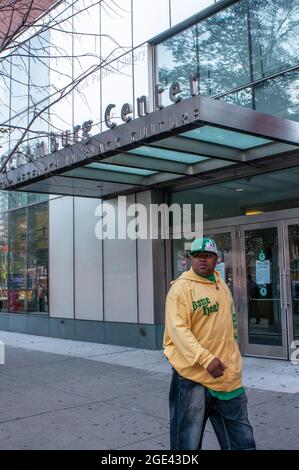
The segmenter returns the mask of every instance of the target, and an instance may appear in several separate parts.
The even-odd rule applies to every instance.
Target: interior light
[[[251,210],[247,211],[246,210],[245,215],[246,215],[250,216],[262,214],[264,212],[262,211],[255,210],[249,211]]]
[[[238,188],[236,189],[235,190],[235,191],[240,192],[245,191],[245,189],[243,188]]]

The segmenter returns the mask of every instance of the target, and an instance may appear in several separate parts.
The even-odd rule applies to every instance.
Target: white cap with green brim
[[[208,252],[213,253],[216,255],[218,254],[217,249],[216,243],[213,239],[204,237],[205,238],[199,238],[194,240],[191,246],[191,255],[201,252]]]

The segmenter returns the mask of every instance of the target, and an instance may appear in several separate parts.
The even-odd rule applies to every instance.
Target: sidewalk
[[[170,368],[161,351],[150,351],[114,346],[4,332],[0,331],[0,340],[5,343],[6,363],[0,366],[0,449],[122,449],[169,450],[168,392],[170,380]],[[244,358],[244,383],[247,388],[250,420],[253,425],[258,449],[298,449],[299,425],[299,367],[285,361],[253,358]],[[217,449],[218,445],[212,429],[209,425],[205,432],[204,449]]]

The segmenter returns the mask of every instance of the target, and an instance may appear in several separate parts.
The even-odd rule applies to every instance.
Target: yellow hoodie
[[[186,272],[173,282],[166,299],[166,313],[163,346],[165,355],[171,364],[181,376],[199,383],[216,391],[225,391],[229,392],[242,386],[242,358],[237,344],[235,340],[235,326],[233,322],[234,304],[229,288],[221,278],[219,273],[215,270],[216,283],[197,275],[192,269]],[[205,370],[216,356],[227,366],[223,376],[215,379]]]

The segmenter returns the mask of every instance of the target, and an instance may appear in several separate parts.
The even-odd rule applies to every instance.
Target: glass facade
[[[299,190],[298,186],[299,170],[298,166],[279,171],[228,181],[171,193],[171,203],[186,204],[203,204],[203,220],[206,221],[253,214],[286,209],[299,206]]]
[[[189,96],[189,75],[193,72],[199,72],[198,91],[205,96],[220,97],[232,103],[290,119],[299,120],[298,109],[298,94],[299,46],[298,42],[299,24],[299,0],[241,0],[163,41],[156,46],[156,80],[167,87],[173,81],[180,81],[184,87],[184,95]],[[165,104],[169,103],[165,96]]]
[[[67,129],[72,134],[74,125],[82,126],[84,121],[93,120],[93,134],[105,130],[104,115],[107,104],[114,103],[113,118],[120,124],[121,106],[128,101],[133,107],[133,117],[137,116],[136,97],[151,94],[155,80],[166,86],[178,79],[184,86],[183,95],[189,96],[189,75],[196,70],[199,74],[198,92],[204,95],[220,98],[232,103],[280,116],[298,120],[298,45],[296,39],[298,32],[299,0],[241,0],[217,11],[156,45],[153,64],[155,71],[153,81],[151,56],[152,48],[147,41],[164,32],[170,27],[218,3],[213,0],[197,2],[188,1],[184,5],[177,0],[158,1],[150,5],[143,1],[126,0],[112,9],[103,4],[80,0],[71,7],[75,17],[69,22],[70,11],[65,12],[60,4],[55,10],[61,22],[60,27],[46,32],[32,39],[28,45],[30,57],[20,57],[16,54],[12,59],[1,63],[1,102],[10,103],[10,107],[1,106],[1,121],[18,127],[3,139],[3,154],[13,147],[20,136],[21,131],[31,120],[35,112],[45,108],[41,116],[36,119],[12,164],[23,163],[38,156],[40,147],[43,143],[47,154],[49,147],[49,131],[57,134],[58,140]],[[169,98],[165,92],[163,98],[164,104],[169,104]],[[51,110],[46,109],[51,101]],[[69,86],[75,82],[75,89]]]
[[[0,312],[35,313],[48,313],[48,202],[15,209],[0,213]]]

